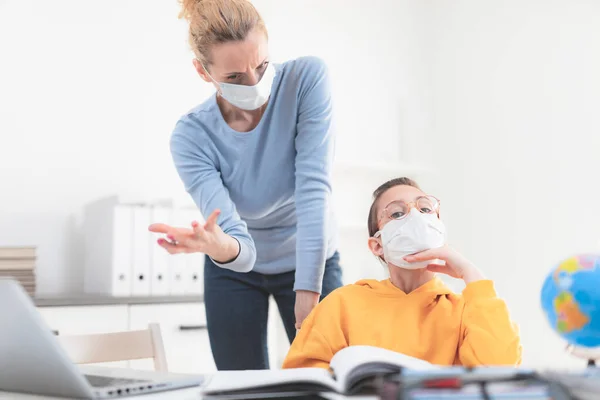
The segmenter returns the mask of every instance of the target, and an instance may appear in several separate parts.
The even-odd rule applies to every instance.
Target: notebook
[[[326,393],[344,396],[379,393],[391,383],[402,383],[403,389],[413,388],[404,393],[412,399],[425,400],[447,399],[474,400],[486,398],[479,386],[472,383],[486,381],[488,398],[495,400],[529,399],[534,400],[548,400],[552,398],[546,384],[540,381],[523,379],[523,377],[534,376],[535,371],[530,369],[507,367],[484,367],[469,369],[459,366],[438,366],[419,359],[385,349],[369,346],[351,346],[338,351],[331,360],[329,369],[317,368],[307,368],[276,370],[238,371],[221,371],[207,379],[202,391],[205,399],[217,398],[221,400],[280,398],[316,394],[322,396]],[[463,383],[462,387],[454,389],[429,389],[420,384],[426,381],[444,380],[450,378],[458,378]],[[390,398],[396,398],[401,387],[392,385],[392,391],[397,392]]]
[[[353,394],[361,391],[372,382],[373,377],[397,373],[403,368],[422,371],[435,370],[441,368],[422,360],[399,353],[379,348],[368,346],[351,346],[341,350],[334,355],[330,362],[330,369],[316,368],[307,368],[276,370],[238,371],[222,371],[207,379],[207,383],[203,387],[203,394],[208,398],[212,396],[223,398],[250,398],[252,394],[264,396],[269,393],[293,393],[300,392],[305,393],[334,392],[342,394]]]

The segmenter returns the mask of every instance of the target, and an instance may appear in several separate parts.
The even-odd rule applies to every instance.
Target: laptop
[[[107,399],[198,386],[204,382],[201,376],[143,371],[109,368],[79,366],[74,364],[38,312],[32,300],[17,281],[10,279],[0,279],[0,391],[17,392],[81,399]],[[93,371],[93,374],[86,374],[85,371]]]

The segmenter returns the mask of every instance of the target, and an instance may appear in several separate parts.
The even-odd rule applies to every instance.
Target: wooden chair
[[[152,358],[154,362],[154,370],[167,372],[167,362],[159,324],[151,323],[146,330],[118,332],[112,333],[77,335],[56,336],[74,363],[79,364],[88,364],[123,361]]]

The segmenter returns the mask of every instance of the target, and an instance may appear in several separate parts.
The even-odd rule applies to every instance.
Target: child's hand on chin
[[[482,273],[478,270],[476,266],[459,253],[447,245],[442,247],[423,251],[412,255],[407,256],[404,258],[408,263],[433,261],[437,259],[443,260],[446,264],[440,264],[432,263],[427,266],[428,271],[442,273],[458,279],[462,279],[467,284],[476,281],[485,279]]]

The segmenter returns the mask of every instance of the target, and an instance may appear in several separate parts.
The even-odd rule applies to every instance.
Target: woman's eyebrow
[[[224,73],[224,75],[228,75],[241,74],[245,74],[245,72],[227,72],[229,73]],[[265,63],[268,59],[268,57],[264,57],[266,58],[260,63],[259,63],[258,67],[259,67]]]

